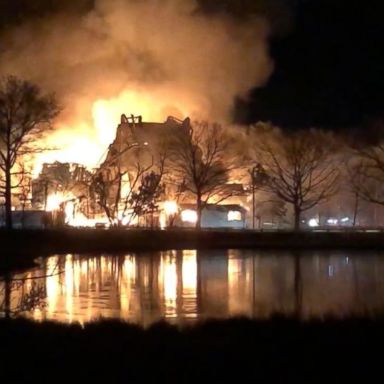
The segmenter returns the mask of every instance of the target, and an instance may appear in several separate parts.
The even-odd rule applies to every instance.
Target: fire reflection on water
[[[28,314],[37,320],[53,319],[65,322],[77,321],[81,323],[103,317],[119,318],[146,325],[163,317],[175,323],[209,317],[224,317],[242,315],[254,317],[266,317],[275,313],[298,314],[303,317],[322,316],[327,314],[340,315],[384,310],[384,286],[382,278],[384,271],[384,257],[368,255],[356,256],[314,254],[297,259],[288,253],[277,255],[260,255],[253,251],[205,251],[185,250],[115,256],[103,255],[97,256],[75,255],[53,256],[43,261],[40,267],[29,271],[23,275],[27,279],[11,292],[11,302],[20,302],[21,297],[33,287],[30,278],[38,277],[44,288],[46,305],[39,308]],[[4,301],[4,282],[0,282],[0,303]]]
[[[36,277],[42,274],[40,270],[45,270],[46,305],[43,309],[39,308],[34,310],[32,315],[36,320],[47,319],[54,319],[67,322],[77,321],[81,323],[102,317],[116,317],[135,322],[143,322],[148,323],[161,318],[196,317],[197,309],[196,305],[197,285],[197,264],[196,251],[163,252],[158,260],[154,263],[152,259],[138,258],[134,255],[114,256],[83,257],[78,255],[54,256],[47,259],[40,268],[32,273]],[[177,284],[182,284],[181,292]],[[185,297],[184,302],[178,295]],[[178,305],[179,301],[182,305],[179,309]],[[156,282],[152,281],[155,274]]]
[[[197,259],[195,250],[187,250],[183,252],[182,269],[182,284],[183,312],[186,315],[184,316],[193,318],[197,317],[197,310],[196,312],[197,304]]]
[[[48,259],[46,263],[47,276],[46,280],[47,310],[48,316],[52,316],[55,313],[58,299],[61,292],[59,292],[61,288],[60,281],[60,276],[57,274],[59,257],[57,256],[53,256]]]
[[[65,280],[64,288],[65,296],[65,308],[68,315],[68,320],[71,321],[73,320],[73,298],[74,292],[73,288],[74,282],[74,266],[73,259],[71,255],[67,255],[66,257],[65,264],[65,272],[64,276]]]
[[[160,260],[159,279],[159,286],[163,287],[162,292],[164,297],[165,313],[165,317],[175,317],[177,313],[177,305],[176,301],[177,297],[177,285],[178,281],[177,277],[176,260],[175,252],[171,251],[170,253],[166,253],[162,255]]]

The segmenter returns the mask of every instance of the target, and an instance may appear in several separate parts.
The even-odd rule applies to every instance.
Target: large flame
[[[33,164],[33,174],[36,178],[45,163],[51,163],[56,161],[63,162],[77,163],[85,166],[90,169],[98,166],[103,160],[109,145],[113,142],[120,119],[122,113],[142,116],[144,121],[154,121],[163,122],[169,114],[179,118],[183,118],[189,115],[188,111],[196,110],[196,105],[190,100],[182,95],[177,95],[178,105],[183,107],[175,107],[174,97],[172,93],[155,92],[151,94],[140,91],[124,91],[114,98],[96,99],[92,103],[90,111],[86,104],[79,102],[77,116],[69,122],[58,122],[54,131],[47,136],[39,145],[48,149],[35,157]]]

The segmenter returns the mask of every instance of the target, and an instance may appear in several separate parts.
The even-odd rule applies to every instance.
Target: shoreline
[[[25,269],[34,265],[34,260],[38,257],[46,257],[53,254],[78,253],[95,253],[106,252],[110,253],[175,250],[190,249],[204,250],[215,249],[237,249],[286,250],[297,252],[308,250],[347,250],[351,251],[366,250],[379,251],[384,249],[384,232],[287,232],[258,232],[250,230],[202,230],[198,231],[189,229],[152,230],[142,229],[94,229],[60,228],[62,229],[30,230],[24,229],[10,230],[0,229],[0,242],[1,246],[0,261],[0,274],[5,272]]]
[[[8,230],[0,229],[0,242],[3,256],[7,254],[12,255],[30,254],[42,256],[54,253],[109,252],[140,251],[155,251],[187,249],[279,249],[300,250],[313,249],[356,249],[377,250],[384,249],[384,232],[312,232],[308,231],[296,232],[289,231],[273,232],[261,232],[249,230],[199,230],[181,229],[160,230],[138,229],[93,229],[63,228],[59,229],[30,230],[26,229]]]

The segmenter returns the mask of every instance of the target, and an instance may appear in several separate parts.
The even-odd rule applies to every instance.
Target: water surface
[[[84,322],[102,317],[119,318],[146,325],[163,318],[171,322],[182,323],[211,317],[222,318],[241,315],[259,318],[264,318],[276,313],[295,315],[303,318],[333,315],[342,317],[353,314],[366,314],[384,311],[384,253],[318,252],[305,251],[300,253],[245,250],[203,251],[185,250],[117,255],[102,254],[97,256],[80,254],[57,255],[41,261],[41,266],[22,274],[15,275],[10,293],[10,306],[15,313],[28,307],[28,303],[41,304],[27,315],[37,319],[53,319],[64,322]],[[40,299],[33,303],[31,289]],[[4,283],[1,283],[1,296],[5,295]]]

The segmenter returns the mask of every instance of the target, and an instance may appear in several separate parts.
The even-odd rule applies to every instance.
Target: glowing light
[[[178,206],[176,202],[174,201],[165,201],[163,205],[164,210],[167,216],[173,215],[177,213],[178,211]]]
[[[121,182],[121,196],[130,196],[131,190],[131,188],[129,176],[128,174],[124,174],[122,177]],[[123,206],[125,205],[123,204],[122,204]]]
[[[53,150],[41,152],[34,157],[32,167],[32,174],[35,179],[41,171],[44,163],[51,163],[58,161],[63,163],[68,162],[81,164],[89,168],[95,167],[100,161],[102,156],[106,151],[107,146],[94,136],[88,124],[82,123],[72,128],[62,125],[58,125],[53,133],[45,140],[37,144],[42,147],[54,148]]]
[[[70,201],[65,204],[65,211],[66,219],[69,224],[73,222],[74,220],[75,210],[75,206],[73,201]]]
[[[240,211],[231,211],[231,209],[228,213],[227,217],[228,221],[240,221],[242,220],[242,216]]]
[[[122,225],[128,225],[126,226],[137,225],[138,223],[138,216],[133,213],[129,213],[125,215],[121,220]]]
[[[47,201],[47,205],[46,210],[49,211],[54,211],[60,209],[60,205],[64,200],[64,198],[62,194],[58,193],[54,194],[52,194],[48,196]]]
[[[72,100],[75,104],[69,115],[63,114],[58,117],[63,119],[55,123],[55,130],[46,137],[42,138],[36,142],[36,147],[51,149],[34,155],[28,162],[32,169],[33,178],[38,176],[44,163],[51,163],[58,161],[63,163],[68,162],[81,164],[90,169],[100,165],[107,152],[107,148],[115,139],[117,129],[122,112],[129,116],[132,112],[135,116],[141,115],[144,121],[164,121],[170,114],[181,120],[195,111],[203,111],[209,108],[202,99],[198,102],[190,93],[176,88],[168,89],[152,87],[150,91],[136,87],[135,89],[130,88],[119,93],[115,97],[109,98],[99,97],[95,95],[88,97],[77,95],[76,99]],[[144,145],[151,145],[145,141]]]
[[[165,213],[164,212],[160,212],[159,219],[160,228],[163,229],[165,229],[167,225],[167,217]]]
[[[334,218],[329,218],[327,221],[328,224],[334,225],[338,224],[338,220]]]
[[[309,220],[308,223],[309,227],[315,227],[319,226],[319,223],[317,219],[313,218]]]
[[[341,223],[342,221],[344,223],[349,221],[350,220],[349,217],[345,217],[341,219]]]
[[[197,221],[197,213],[196,211],[187,209],[188,210],[183,210],[181,213],[181,219],[183,222],[192,223],[196,223]]]
[[[116,120],[113,115],[113,112],[110,107],[108,101],[104,100],[97,100],[93,105],[92,110],[92,114],[94,121],[95,126],[98,134],[98,138],[101,143],[108,145],[112,143],[115,137],[116,129]]]

